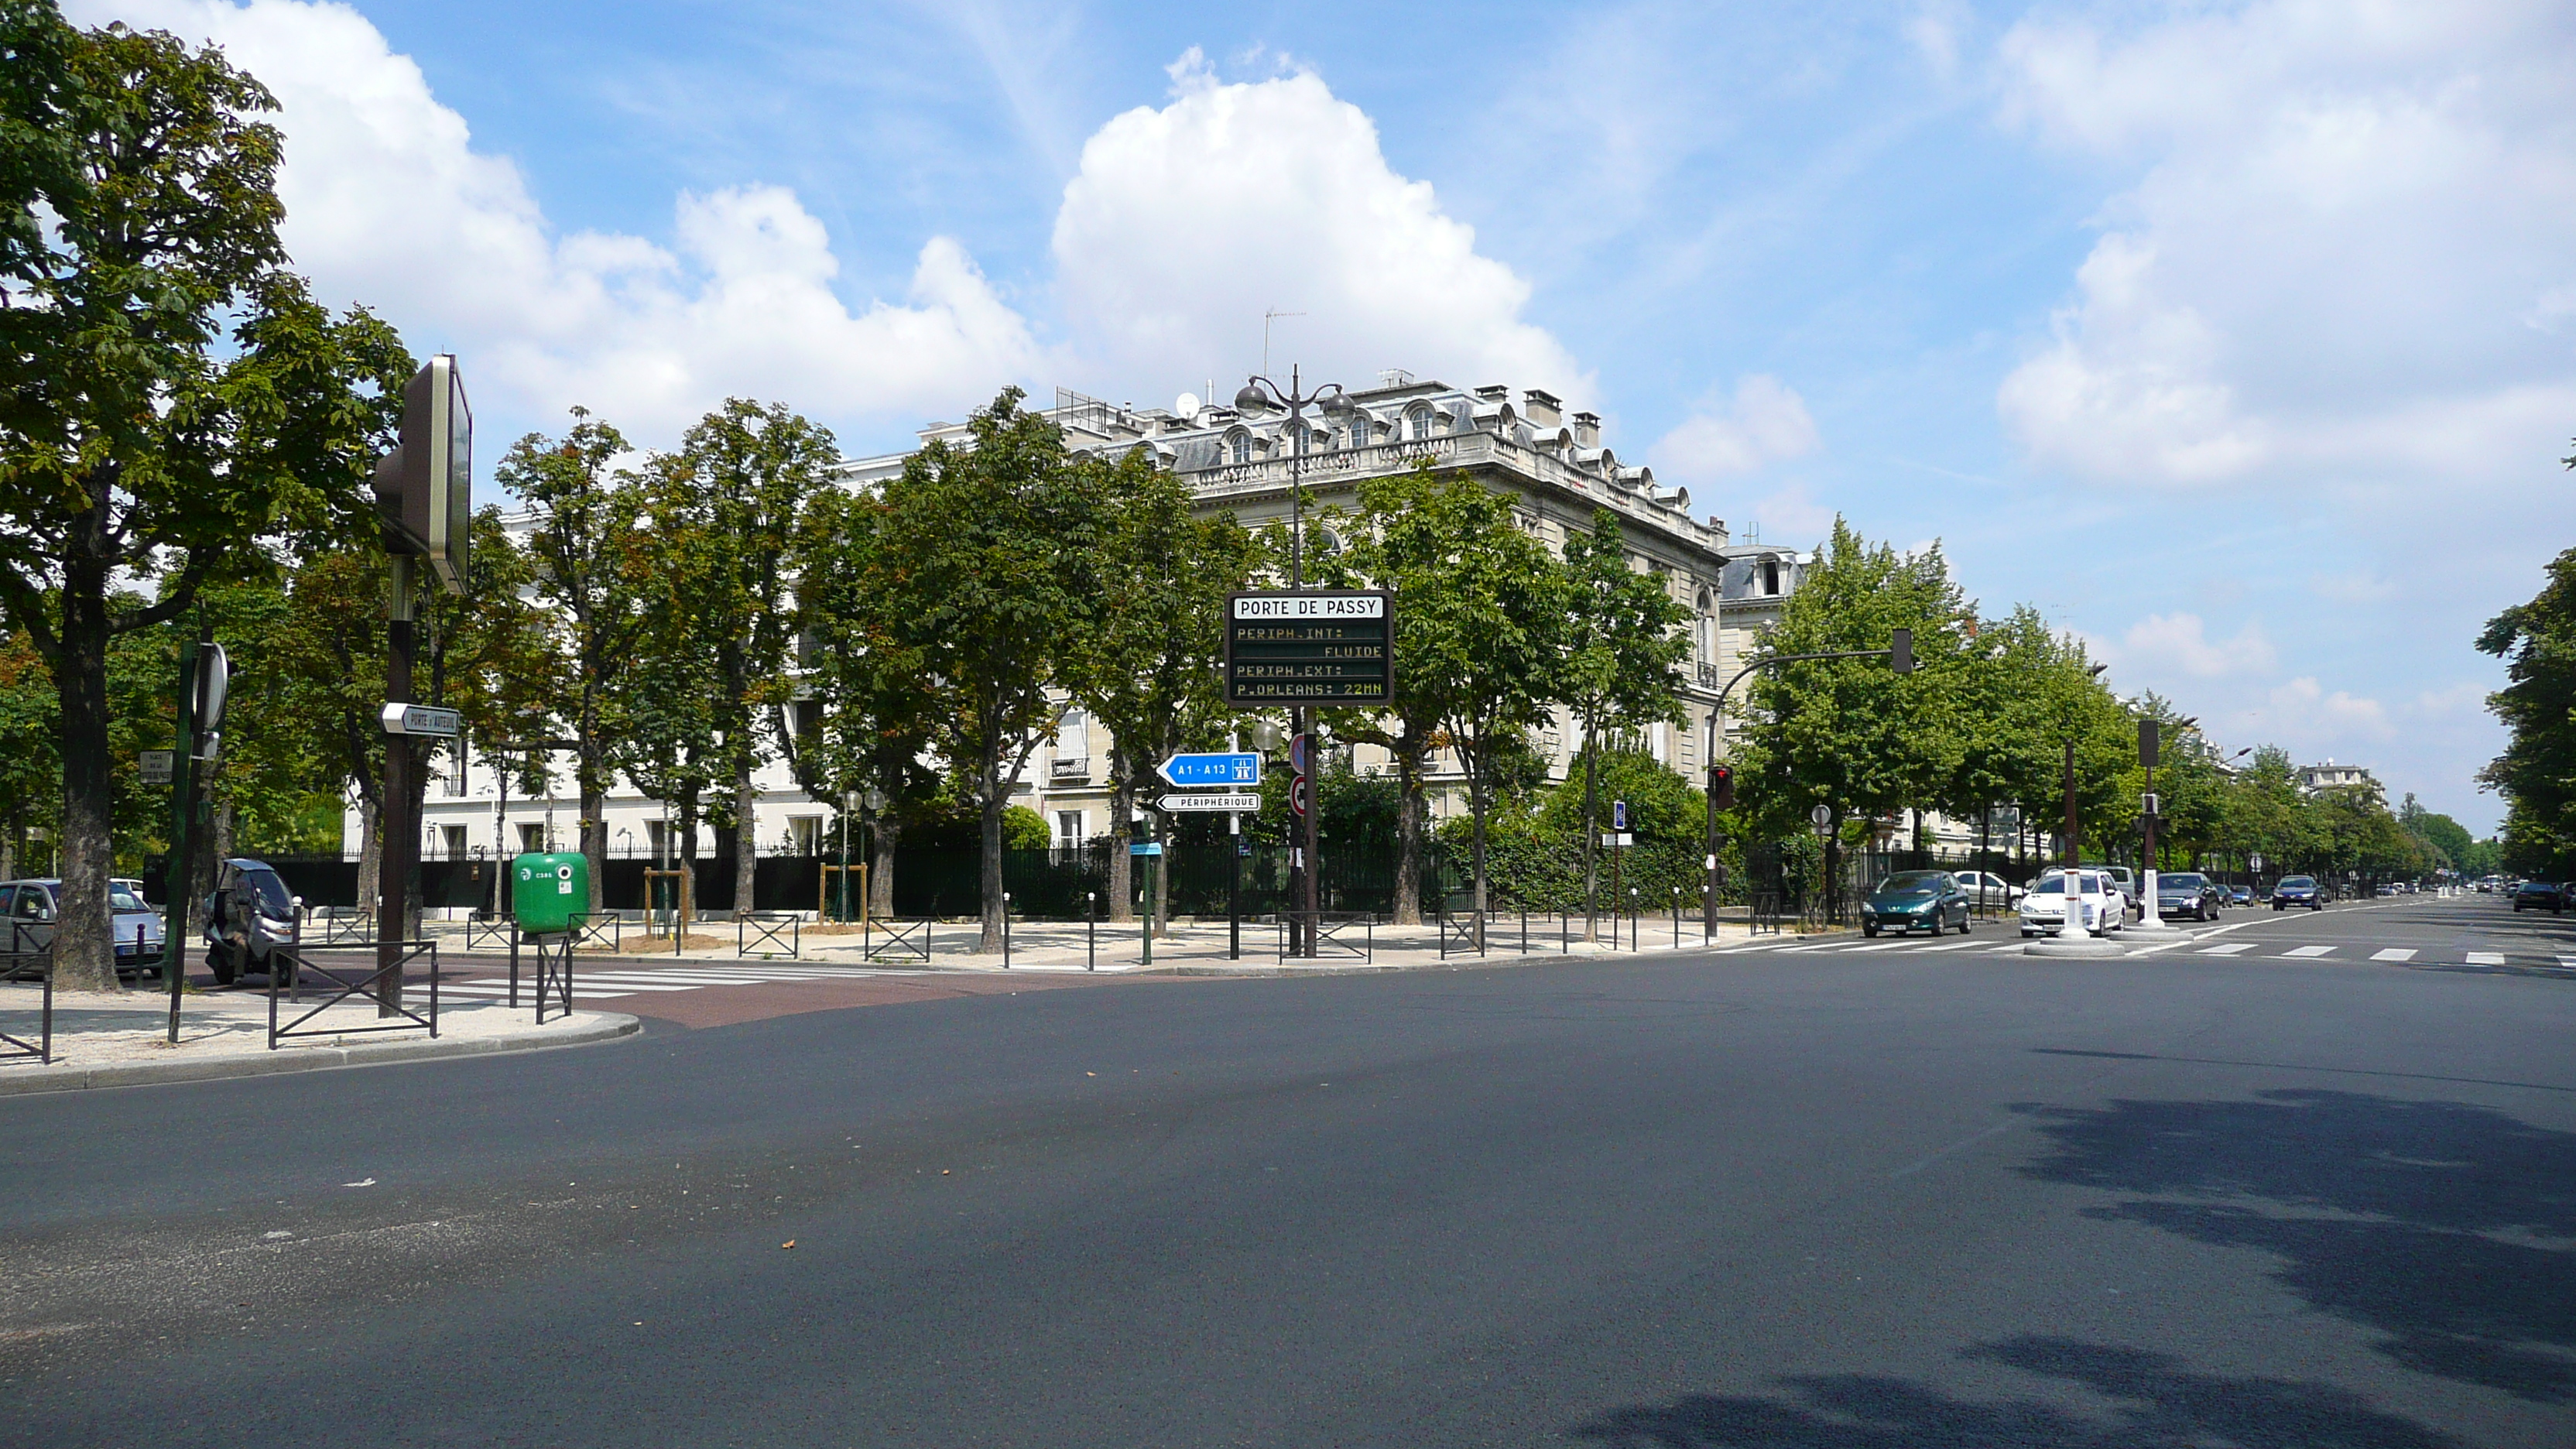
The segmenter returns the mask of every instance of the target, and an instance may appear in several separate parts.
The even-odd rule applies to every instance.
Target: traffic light
[[[1736,805],[1735,784],[1731,766],[1719,765],[1712,769],[1712,799],[1718,809],[1731,809]]]
[[[1897,628],[1892,631],[1891,665],[1894,673],[1901,675],[1910,675],[1916,668],[1913,647],[1913,631],[1909,628]]]

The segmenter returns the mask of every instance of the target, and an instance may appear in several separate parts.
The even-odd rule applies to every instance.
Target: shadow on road
[[[2147,1224],[2209,1243],[2262,1250],[2280,1259],[2274,1279],[2316,1308],[2384,1333],[2380,1351],[2408,1368],[2555,1404],[2576,1397],[2576,1133],[2540,1129],[2482,1106],[2297,1089],[2234,1102],[2120,1101],[2101,1109],[2042,1109],[2049,1152],[2022,1170],[2037,1179],[2141,1197],[2087,1211],[2094,1217]]]
[[[1617,1410],[1575,1430],[1577,1436],[1615,1446],[1664,1449],[1930,1449],[1934,1446],[2106,1449],[2217,1444],[2263,1445],[2281,1449],[2453,1449],[2460,1440],[2384,1411],[2341,1387],[2266,1378],[2234,1378],[2190,1372],[2167,1355],[2057,1338],[2020,1337],[1967,1350],[1969,1360],[2001,1364],[2091,1390],[2115,1406],[2092,1414],[2037,1399],[1972,1400],[1954,1397],[1907,1380],[1857,1375],[1783,1376],[1779,1395],[1693,1395],[1664,1404]]]

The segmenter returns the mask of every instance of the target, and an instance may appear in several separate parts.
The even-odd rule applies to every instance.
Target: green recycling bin
[[[526,853],[513,859],[512,892],[513,914],[520,931],[532,934],[570,932],[577,918],[589,912],[589,888],[587,859],[578,853]]]

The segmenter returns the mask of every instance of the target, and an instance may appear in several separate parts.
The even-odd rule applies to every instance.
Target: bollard
[[[1681,943],[1679,887],[1672,887],[1673,933],[1673,947],[1677,950]]]
[[[1086,891],[1086,971],[1096,971],[1096,893]]]
[[[1011,948],[1010,911],[1011,893],[1004,892],[1002,898],[1003,907],[1002,924],[1002,943],[1003,969],[1007,970],[1011,969]]]

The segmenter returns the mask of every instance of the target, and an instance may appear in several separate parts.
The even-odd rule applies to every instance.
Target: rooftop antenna
[[[1264,312],[1264,351],[1262,373],[1266,378],[1270,370],[1271,336],[1271,324],[1274,319],[1285,317],[1303,317],[1305,313],[1269,309]]]

